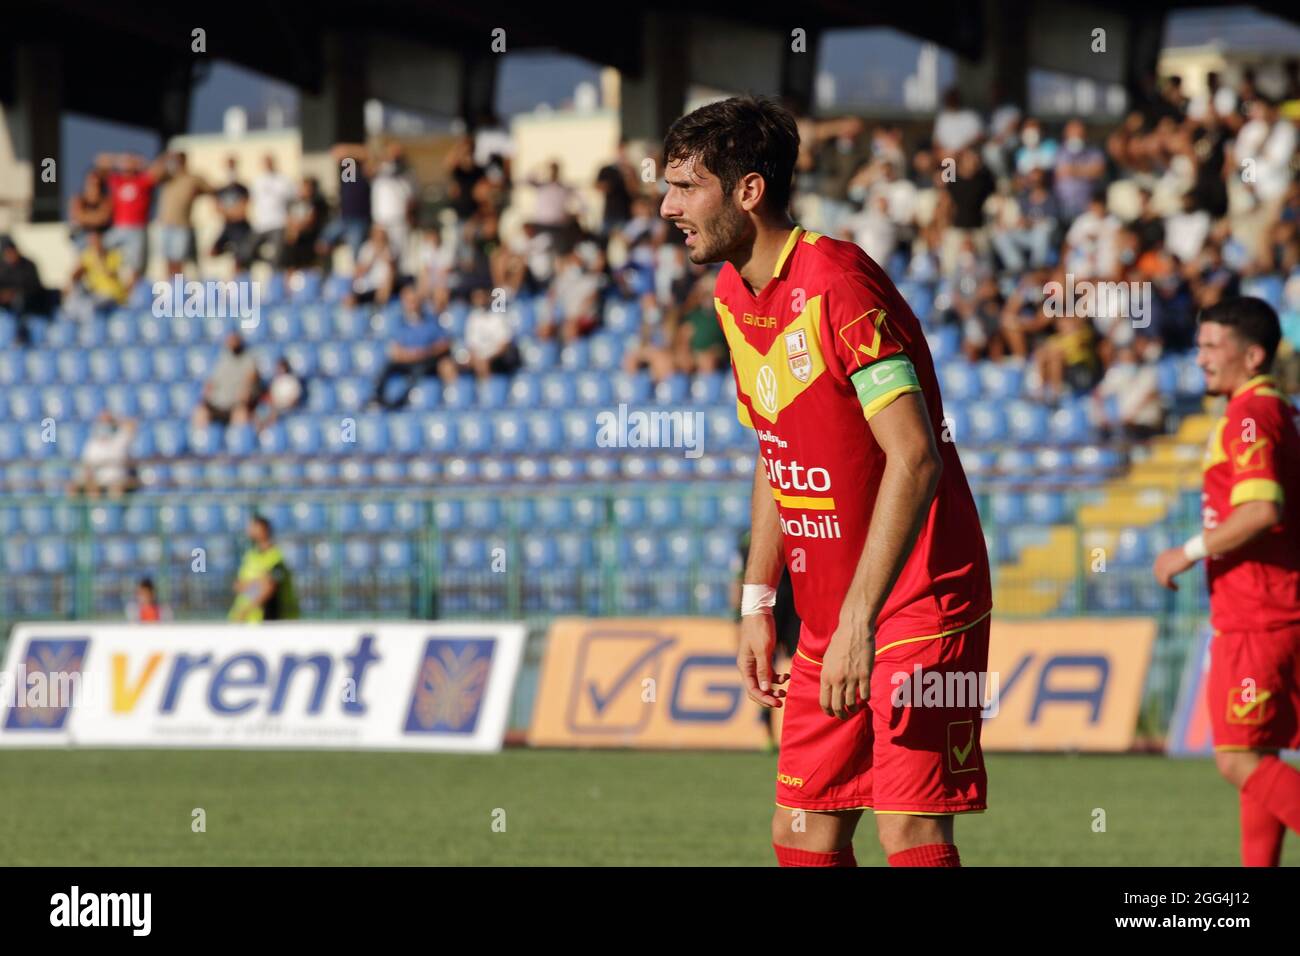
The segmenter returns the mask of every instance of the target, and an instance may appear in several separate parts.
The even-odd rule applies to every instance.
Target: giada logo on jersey
[[[808,512],[828,512],[821,514],[803,514],[797,517],[779,516],[783,534],[794,538],[827,539],[843,537],[836,513],[834,498],[830,495],[831,477],[827,469],[819,467],[805,467],[796,461],[788,462],[764,456],[763,462],[766,475],[783,510],[800,510]]]

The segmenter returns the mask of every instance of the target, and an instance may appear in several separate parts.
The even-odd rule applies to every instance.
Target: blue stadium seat
[[[1023,444],[1036,444],[1046,440],[1048,425],[1048,412],[1042,405],[1021,401],[1010,401],[1005,405],[1007,424],[1010,436],[1013,440]]]
[[[980,376],[973,366],[965,362],[947,362],[939,367],[940,389],[945,401],[970,401],[979,397],[981,386]]]
[[[424,415],[420,425],[425,449],[433,453],[446,453],[456,449],[458,442],[458,430],[456,420],[444,413],[429,413]]]
[[[492,449],[493,434],[490,420],[484,415],[477,413],[468,413],[460,417],[459,424],[459,442],[456,450],[465,452],[476,453],[486,452]]]
[[[145,419],[154,420],[167,417],[171,412],[171,407],[168,390],[164,386],[154,383],[146,383],[139,386],[137,390],[137,404],[140,416]],[[180,409],[177,413],[185,414],[189,409]]]
[[[1024,375],[1022,367],[1013,364],[986,361],[979,363],[979,375],[981,383],[981,394],[988,399],[1017,399],[1022,392]]]
[[[356,412],[361,410],[372,396],[373,388],[373,383],[367,379],[357,378],[340,379],[336,384],[336,410],[344,412]]]
[[[1093,436],[1093,430],[1087,414],[1086,406],[1082,404],[1074,404],[1057,409],[1050,414],[1045,440],[1061,445],[1076,444],[1091,440]]]
[[[316,421],[305,417],[294,417],[285,424],[290,449],[297,454],[305,456],[313,456],[319,454],[322,446],[322,437]]]
[[[577,395],[577,403],[586,406],[604,406],[610,404],[612,393],[612,384],[607,373],[601,372],[583,372],[574,377],[574,385]]]
[[[13,351],[0,351],[0,386],[13,386],[26,381],[26,365],[21,354]],[[5,345],[0,345],[0,350],[8,347]]]
[[[970,405],[970,440],[975,444],[991,444],[1006,440],[1008,429],[1007,417],[1001,406],[988,403],[978,402]]]
[[[208,456],[220,453],[223,447],[223,428],[219,425],[211,424],[206,427],[195,428],[191,427],[187,433],[186,446],[193,453],[200,456]]]
[[[622,357],[622,348],[620,339],[612,334],[604,333],[599,333],[592,336],[589,340],[589,367],[598,370],[611,370],[617,367]]]
[[[250,424],[228,426],[224,433],[224,446],[226,453],[236,456],[246,456],[252,454],[258,445],[258,437],[255,430]]]
[[[495,409],[504,407],[507,403],[507,395],[510,384],[509,376],[499,375],[492,375],[486,379],[475,381],[475,398],[477,406],[482,409]]]
[[[520,370],[510,381],[507,398],[508,406],[519,408],[537,408],[541,403],[541,380],[539,376],[527,370]]]
[[[563,409],[570,408],[577,403],[577,389],[573,378],[569,373],[557,373],[544,375],[540,381],[541,401],[544,406],[557,409]]]
[[[67,385],[79,385],[90,380],[90,366],[88,354],[85,350],[77,348],[70,348],[59,352],[56,360],[60,380]]]
[[[689,395],[690,387],[689,377],[683,374],[675,374],[654,386],[654,397],[656,402],[662,405],[679,405],[685,403]]]
[[[614,401],[631,405],[648,403],[653,393],[653,384],[648,372],[639,372],[631,375],[621,372],[613,374],[610,380],[613,391],[613,397]]]

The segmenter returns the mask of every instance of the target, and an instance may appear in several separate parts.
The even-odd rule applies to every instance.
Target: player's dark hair
[[[785,213],[791,197],[793,173],[798,153],[800,137],[793,114],[767,97],[733,97],[698,108],[675,121],[669,129],[664,144],[664,164],[694,159],[719,178],[724,194],[731,194],[740,178],[750,173],[759,173],[765,182],[768,210]]]
[[[1265,350],[1266,358],[1263,367],[1266,371],[1271,367],[1282,337],[1280,323],[1277,313],[1266,301],[1256,297],[1238,297],[1225,300],[1202,311],[1197,320],[1202,323],[1211,322],[1232,328],[1245,342],[1258,345]]]
[[[254,514],[251,518],[251,523],[259,525],[265,532],[268,537],[273,537],[273,530],[272,525],[268,518],[261,514]]]

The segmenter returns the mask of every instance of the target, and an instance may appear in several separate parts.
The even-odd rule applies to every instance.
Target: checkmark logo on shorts
[[[972,772],[978,769],[978,762],[967,768],[966,763],[970,758],[976,742],[976,729],[972,720],[952,722],[948,726],[948,744],[951,755],[955,762],[949,760],[949,772],[954,773]]]
[[[1230,706],[1233,713],[1239,720],[1243,720],[1249,714],[1258,707],[1261,710],[1259,719],[1262,720],[1262,716],[1263,710],[1262,705],[1272,696],[1270,691],[1259,691],[1255,699],[1242,703],[1231,703]]]

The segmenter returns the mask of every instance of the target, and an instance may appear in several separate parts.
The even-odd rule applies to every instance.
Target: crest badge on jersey
[[[794,377],[802,383],[807,383],[810,377],[812,364],[807,342],[807,333],[804,328],[785,333],[784,339],[789,367]]]

